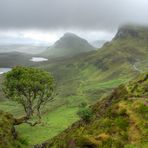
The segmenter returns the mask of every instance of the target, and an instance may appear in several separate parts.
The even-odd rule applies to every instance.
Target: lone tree
[[[32,124],[27,120],[31,119],[32,116],[35,115],[38,117],[38,122],[40,122],[41,118],[41,108],[48,102],[52,100],[53,100],[54,94],[55,82],[53,76],[47,72],[39,69],[27,67],[18,66],[14,68],[9,72],[5,75],[5,79],[3,85],[3,90],[8,99],[10,99],[17,102],[22,105],[26,114],[27,115],[21,119],[25,120],[23,122],[29,123]],[[36,123],[34,124],[37,124],[37,120]],[[20,124],[22,122],[21,120]]]

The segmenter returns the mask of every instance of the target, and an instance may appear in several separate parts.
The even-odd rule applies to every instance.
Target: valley
[[[65,42],[65,37],[56,44],[58,46],[57,50],[61,50],[64,55],[59,54],[50,58],[50,49],[38,55],[37,57],[42,57],[42,55],[46,55],[47,60],[43,62],[36,62],[32,63],[30,60],[34,55],[19,53],[16,52],[12,53],[7,53],[0,54],[0,67],[12,67],[17,65],[21,65],[25,66],[34,67],[45,70],[52,73],[56,80],[57,85],[56,90],[57,94],[53,101],[47,104],[42,111],[43,119],[43,123],[31,128],[28,124],[23,124],[17,127],[16,126],[16,130],[26,143],[32,146],[42,143],[47,140],[52,138],[56,136],[76,122],[80,119],[77,114],[80,104],[85,102],[95,108],[100,99],[100,101],[114,92],[114,89],[122,84],[127,84],[127,82],[140,75],[148,71],[147,63],[148,55],[148,28],[125,26],[119,29],[116,35],[111,42],[105,44],[101,49],[95,50],[93,48],[89,48],[84,51],[76,52],[73,50],[77,47],[69,48],[72,44],[68,44],[74,41],[74,44],[80,45],[75,43],[75,39],[78,42],[78,38],[72,35],[72,40],[70,35],[70,40],[67,41],[67,34]],[[12,114],[16,117],[21,117],[24,113],[21,106],[4,98],[3,93],[0,94],[1,98],[0,105],[1,110],[8,112]],[[121,105],[125,106],[129,115],[132,110],[129,110],[130,107],[129,102],[124,101],[123,103],[121,99]],[[55,144],[51,139],[51,144],[57,146],[59,144],[61,146],[65,141],[62,139],[63,143],[59,143],[60,135],[58,138],[57,136],[58,142]],[[94,140],[93,142],[98,142],[93,139],[95,137],[91,137],[85,138],[89,140]],[[84,48],[78,46],[77,49],[82,48],[83,50],[86,48],[83,44]],[[94,121],[94,127],[95,125],[102,126],[95,123],[100,121]],[[65,137],[69,136],[70,129],[67,135],[63,133]],[[101,122],[105,122],[104,115]],[[0,81],[3,81],[3,76],[1,76]],[[93,126],[89,128],[93,131]],[[73,134],[77,136],[77,131]],[[86,134],[87,132],[87,124],[86,126]],[[82,41],[86,44],[88,42]],[[103,105],[104,101],[100,103]],[[79,127],[77,130],[79,133]],[[79,40],[81,43],[81,38]],[[72,129],[72,131],[76,129]]]
[[[0,148],[148,148],[148,18],[148,0],[46,0],[0,0]]]

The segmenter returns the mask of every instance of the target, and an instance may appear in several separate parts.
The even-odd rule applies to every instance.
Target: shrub
[[[81,103],[80,107],[77,113],[81,119],[82,119],[87,122],[91,120],[90,119],[92,116],[92,111],[87,104],[83,103]]]

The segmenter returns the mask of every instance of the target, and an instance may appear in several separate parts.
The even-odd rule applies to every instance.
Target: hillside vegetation
[[[148,122],[148,73],[146,73],[129,82],[124,85],[121,85],[117,88],[108,96],[99,101],[91,107],[93,112],[93,115],[91,121],[86,123],[82,120],[75,123],[70,127],[59,135],[49,141],[47,141],[41,145],[35,147],[66,148],[97,148],[119,148],[123,147],[128,148],[146,148],[148,145],[147,136],[148,138],[148,131],[147,126]]]

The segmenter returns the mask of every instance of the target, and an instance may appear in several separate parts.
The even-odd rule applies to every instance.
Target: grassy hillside
[[[45,147],[56,148],[60,147],[63,148],[73,147],[78,148],[84,148],[88,147],[95,148],[122,148],[120,147],[129,148],[146,148],[148,145],[147,137],[148,137],[147,123],[148,117],[148,88],[148,72],[138,77],[134,80],[129,82],[124,85],[121,85],[117,88],[108,96],[104,98],[95,104],[91,107],[93,112],[90,122],[85,122],[81,120],[75,123],[70,127],[62,133],[51,140],[46,142],[41,145]]]

